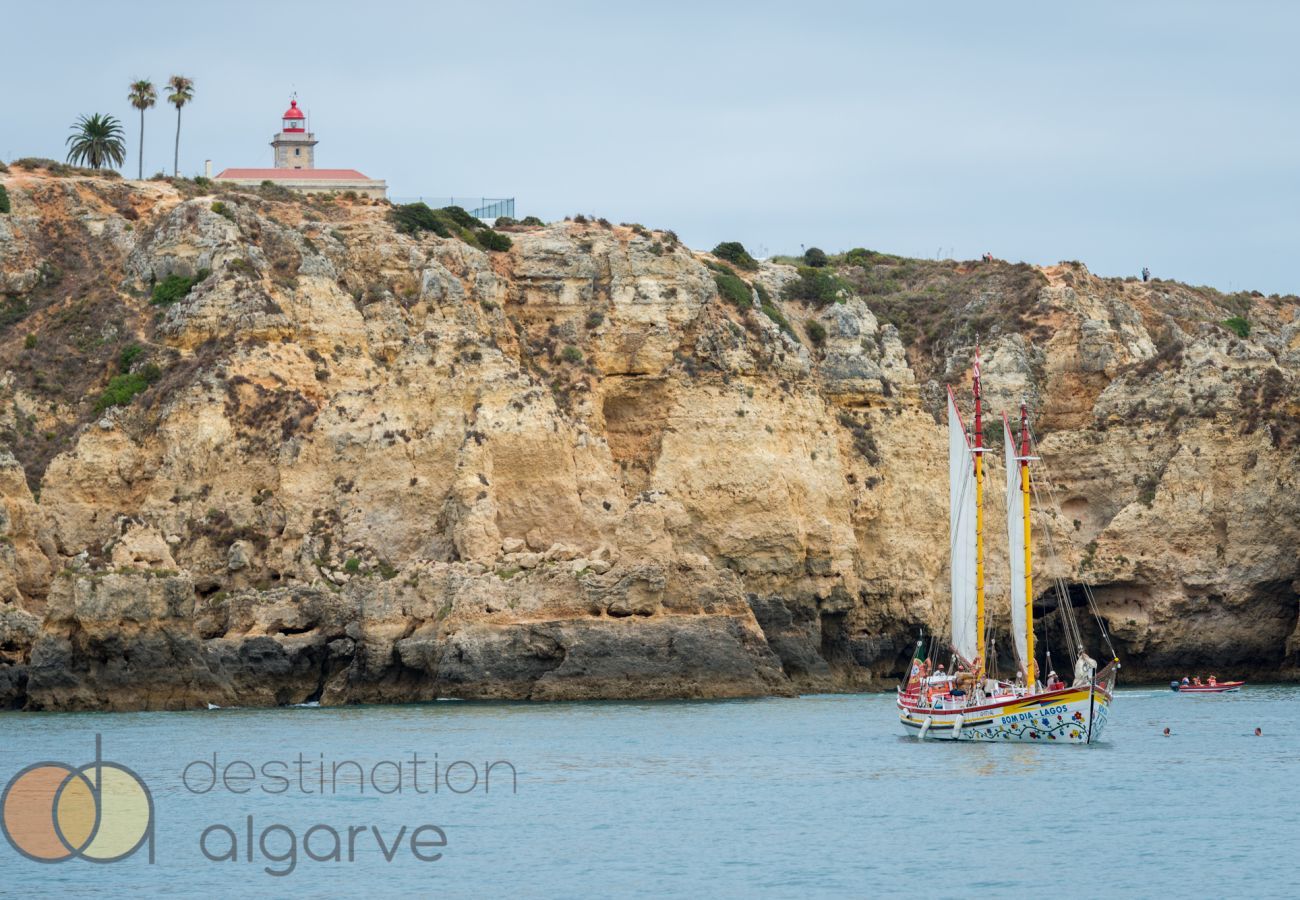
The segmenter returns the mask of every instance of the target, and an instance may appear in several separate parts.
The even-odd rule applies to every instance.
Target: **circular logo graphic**
[[[53,863],[75,858],[101,863],[112,862],[130,856],[148,840],[152,862],[153,808],[151,794],[139,775],[123,765],[102,761],[98,738],[95,762],[77,768],[59,762],[42,762],[26,767],[11,779],[0,801],[2,827],[11,846],[33,861]]]

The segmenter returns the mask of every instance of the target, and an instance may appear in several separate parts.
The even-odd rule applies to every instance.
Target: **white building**
[[[372,179],[354,169],[317,169],[314,164],[314,149],[318,142],[313,134],[306,129],[306,118],[294,99],[282,118],[282,129],[272,140],[274,168],[226,168],[215,177],[216,181],[248,187],[256,187],[267,181],[298,191],[313,193],[353,191],[362,196],[381,198],[386,196],[386,182],[380,179]]]

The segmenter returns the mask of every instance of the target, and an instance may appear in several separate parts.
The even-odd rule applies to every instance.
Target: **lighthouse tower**
[[[282,115],[282,130],[273,138],[271,145],[274,151],[274,166],[278,169],[314,169],[314,148],[318,141],[306,129],[306,118],[303,112],[298,108],[296,99],[291,99],[290,108]]]
[[[283,115],[281,131],[270,141],[274,152],[274,168],[226,168],[213,179],[225,185],[255,189],[265,186],[267,182],[306,194],[354,194],[370,198],[384,199],[388,188],[384,180],[370,178],[356,169],[316,168],[314,161],[315,135],[307,130],[307,116],[298,108],[296,95]]]

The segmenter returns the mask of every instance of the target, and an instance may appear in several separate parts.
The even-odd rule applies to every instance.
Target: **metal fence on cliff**
[[[496,198],[463,196],[457,197],[453,196],[439,197],[416,196],[412,197],[390,198],[393,203],[402,204],[422,202],[435,209],[450,206],[459,206],[466,209],[470,214],[480,219],[493,220],[502,216],[515,217],[515,198]]]

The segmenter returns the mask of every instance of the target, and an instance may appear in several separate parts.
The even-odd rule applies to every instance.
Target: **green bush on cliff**
[[[0,185],[0,214],[9,214],[11,210],[10,198],[4,185]]]
[[[731,241],[719,243],[712,251],[713,255],[720,259],[726,260],[741,269],[754,272],[758,267],[757,261],[751,256],[740,242]]]
[[[261,181],[258,191],[265,199],[285,201],[300,199],[302,195],[297,194],[292,190],[269,179]]]
[[[394,206],[390,214],[390,220],[398,232],[418,237],[422,231],[429,231],[441,237],[450,237],[450,231],[442,218],[437,215],[433,209],[423,202],[412,203]]]
[[[827,332],[824,326],[819,322],[815,320],[808,320],[805,324],[805,332],[815,346],[820,347],[824,345],[827,336]]]
[[[476,230],[484,227],[484,223],[470,214],[460,206],[448,206],[439,210],[448,218],[457,225],[470,230]]]
[[[512,246],[512,241],[508,236],[499,232],[489,229],[484,229],[478,232],[476,236],[479,244],[486,250],[491,251],[508,251]]]
[[[150,302],[154,305],[168,306],[182,299],[189,294],[193,287],[208,277],[211,272],[206,269],[201,269],[195,276],[189,277],[178,275],[169,276],[154,286]]]
[[[105,390],[96,401],[95,412],[102,412],[110,407],[128,405],[136,395],[144,391],[161,376],[161,369],[156,364],[148,364],[139,372],[115,375],[109,382]]]
[[[843,264],[868,267],[876,264],[900,260],[900,257],[859,247],[848,250],[843,256]]]
[[[1236,333],[1238,337],[1244,339],[1248,337],[1250,333],[1250,324],[1248,320],[1240,316],[1235,316],[1223,321],[1223,326]]]
[[[753,305],[752,292],[749,285],[733,273],[729,272],[715,271],[714,277],[719,293],[723,299],[740,309],[747,310]]]
[[[848,286],[836,276],[824,269],[805,266],[798,268],[798,278],[787,283],[783,289],[784,299],[808,302],[820,307],[835,302],[843,302],[843,293],[848,290]]]
[[[492,251],[504,251],[510,249],[512,242],[508,236],[488,228],[486,224],[457,205],[435,209],[422,202],[407,204],[394,206],[390,214],[390,220],[398,232],[415,237],[426,231],[444,238],[457,237],[469,245]]]
[[[143,348],[136,344],[132,344],[124,348],[119,355],[118,366],[119,373],[125,374],[129,372],[132,365],[144,352]]]
[[[827,266],[829,261],[826,253],[819,248],[812,247],[807,249],[804,255],[804,260],[807,266],[811,267],[820,268]]]
[[[113,170],[99,170],[81,167],[59,162],[51,159],[27,157],[18,159],[12,161],[11,165],[34,171],[43,171],[52,176],[63,177],[73,175],[87,175],[105,178],[120,178],[121,174]]]

